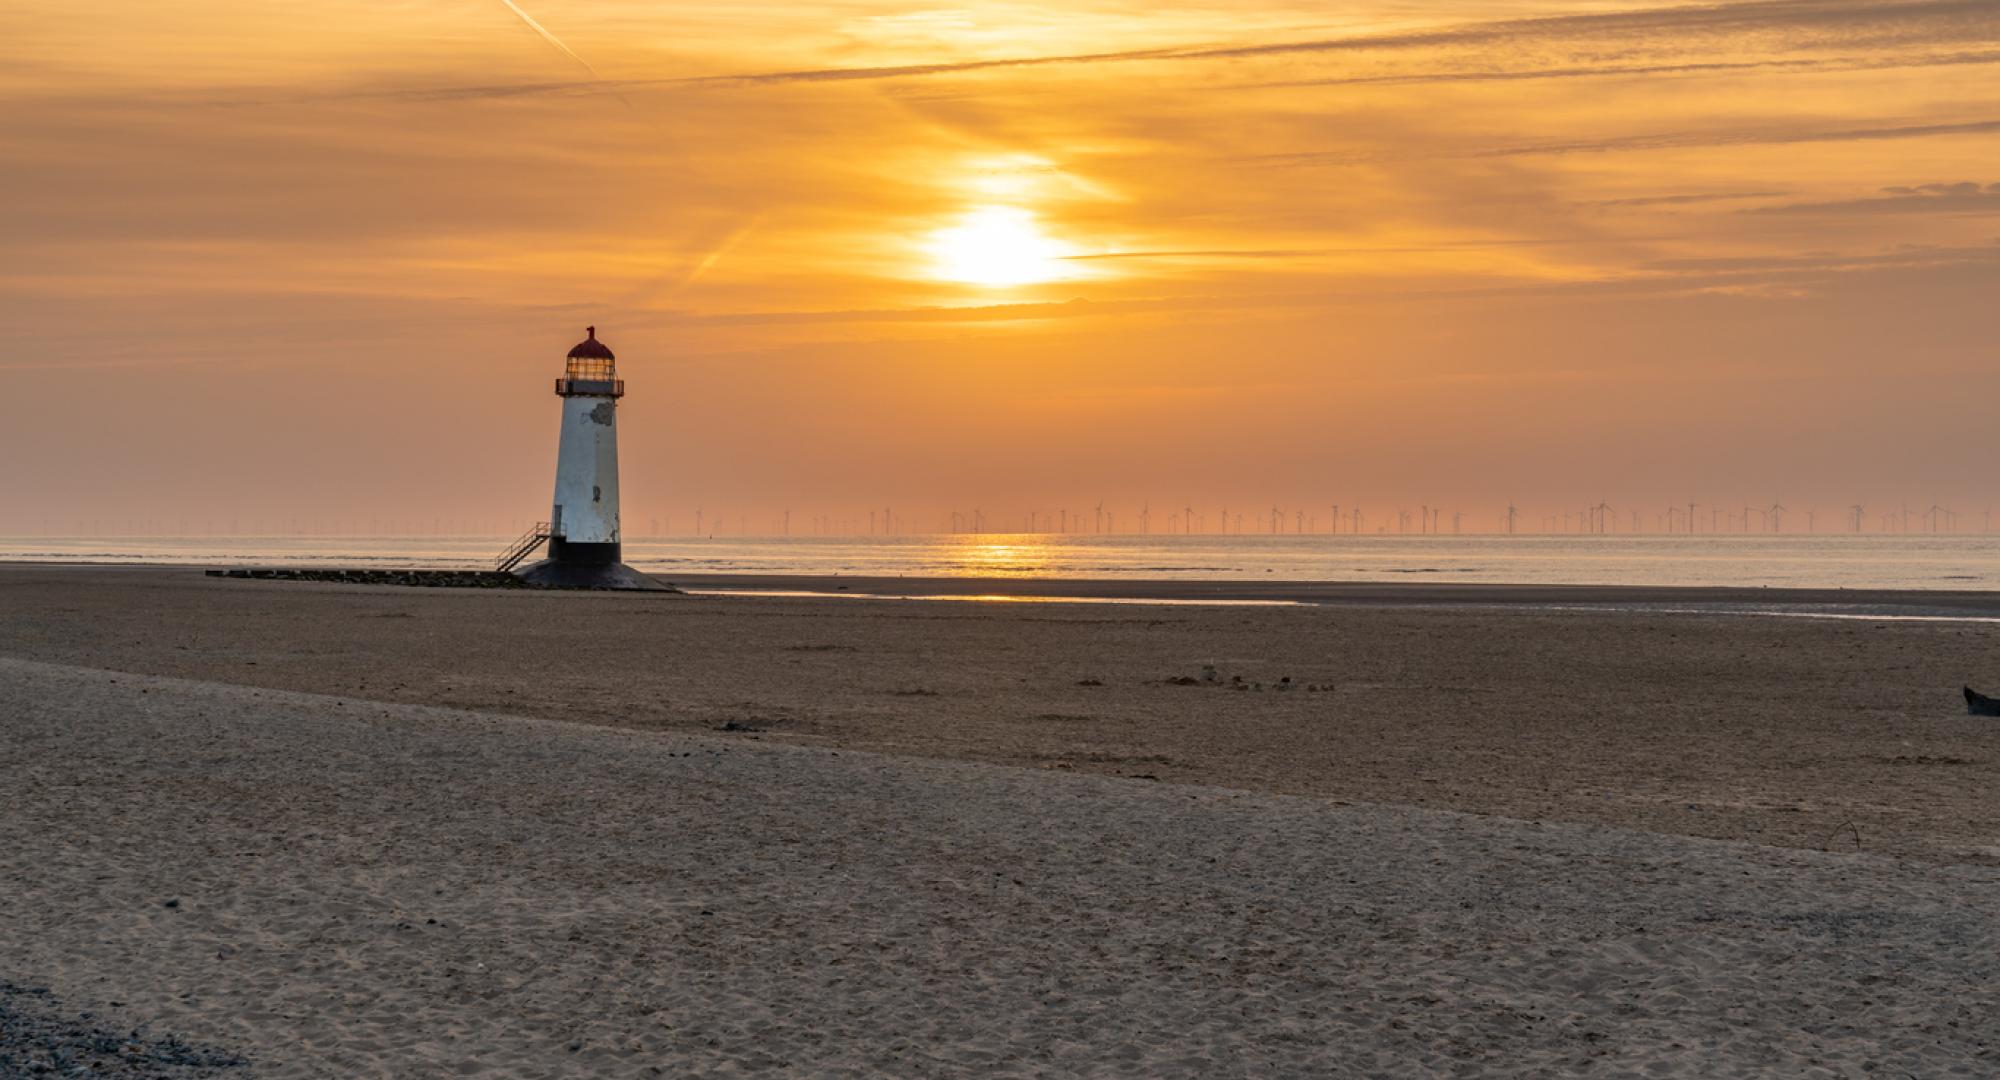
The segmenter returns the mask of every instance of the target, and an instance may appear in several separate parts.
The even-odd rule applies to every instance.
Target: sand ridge
[[[1992,1073],[1996,1030],[1990,1007],[2000,931],[2000,872],[1673,837],[1604,826],[1547,824],[985,765],[754,743],[715,735],[635,731],[0,660],[0,784],[11,796],[0,830],[0,886],[8,959],[73,1001],[108,1000],[189,1037],[251,1054],[258,1076],[645,1076],[766,1070],[799,1075],[1489,1075],[1579,1071],[1707,1076]]]

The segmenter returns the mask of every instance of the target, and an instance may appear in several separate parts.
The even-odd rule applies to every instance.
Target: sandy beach
[[[1823,619],[1550,608],[1547,590],[1502,590],[1511,603],[1434,603],[1430,588],[1367,587],[1354,602],[1292,607],[1201,607],[498,592],[217,580],[189,570],[0,566],[0,655],[206,681],[653,730],[729,731],[742,739],[925,756],[1548,820],[1570,820],[1807,849],[1859,850],[1933,862],[2000,865],[2000,760],[1993,722],[1965,716],[1960,685],[2000,687],[2000,623]],[[1944,594],[1889,594],[1907,611],[1935,610]],[[1716,603],[1703,589],[1678,604]]]
[[[1531,601],[1418,603],[1372,598],[1300,607],[1195,607],[415,590],[208,579],[187,570],[0,567],[1,903],[9,913],[2,983],[32,990],[48,1022],[137,1026],[247,1061],[162,1075],[336,1076],[797,1074],[804,1075],[1986,1075],[1995,1071],[2000,817],[1991,807],[2000,729],[1963,715],[1959,683],[1998,683],[1994,624],[1559,610]]]

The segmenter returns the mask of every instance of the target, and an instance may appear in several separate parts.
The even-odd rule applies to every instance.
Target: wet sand
[[[1222,581],[1094,578],[1090,579],[927,577],[686,573],[671,577],[676,585],[691,592],[727,595],[768,595],[1108,600],[1206,604],[1223,603],[1377,606],[1495,606],[1714,611],[1751,610],[1812,614],[1956,615],[2000,619],[2000,593],[1987,591],[1567,585],[1460,584],[1427,580],[1419,574],[1398,582]]]

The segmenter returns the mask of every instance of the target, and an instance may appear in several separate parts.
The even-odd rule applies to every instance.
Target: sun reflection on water
[[[985,576],[1026,577],[1047,576],[1053,561],[1053,545],[1044,537],[1022,534],[1018,535],[983,535],[964,538],[955,548],[955,565],[947,572],[953,576]]]

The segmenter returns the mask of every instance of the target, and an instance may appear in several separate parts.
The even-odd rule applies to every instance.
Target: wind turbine
[[[1850,507],[1852,518],[1852,531],[1857,534],[1862,531],[1865,512],[1865,505],[1856,503]]]
[[[1329,535],[1338,534],[1340,513],[1340,509],[1338,504],[1330,504],[1331,515]]]
[[[1192,533],[1194,529],[1195,512],[1193,506],[1189,505],[1184,508],[1183,525],[1183,531],[1187,533]]]
[[[1280,508],[1274,505],[1270,511],[1270,531],[1272,535],[1278,534],[1281,520],[1281,512]]]
[[[1150,535],[1150,503],[1142,503],[1142,509],[1140,513],[1140,519],[1142,535]]]
[[[1516,506],[1510,502],[1506,508],[1505,514],[1506,528],[1507,533],[1511,535],[1516,533],[1518,511]]]
[[[1096,517],[1095,526],[1096,533],[1101,534],[1104,532],[1104,505],[1101,499],[1095,506],[1095,513]]]
[[[1770,530],[1775,533],[1782,533],[1782,515],[1786,512],[1786,508],[1779,502],[1774,501],[1770,508],[1768,520],[1770,525]]]

